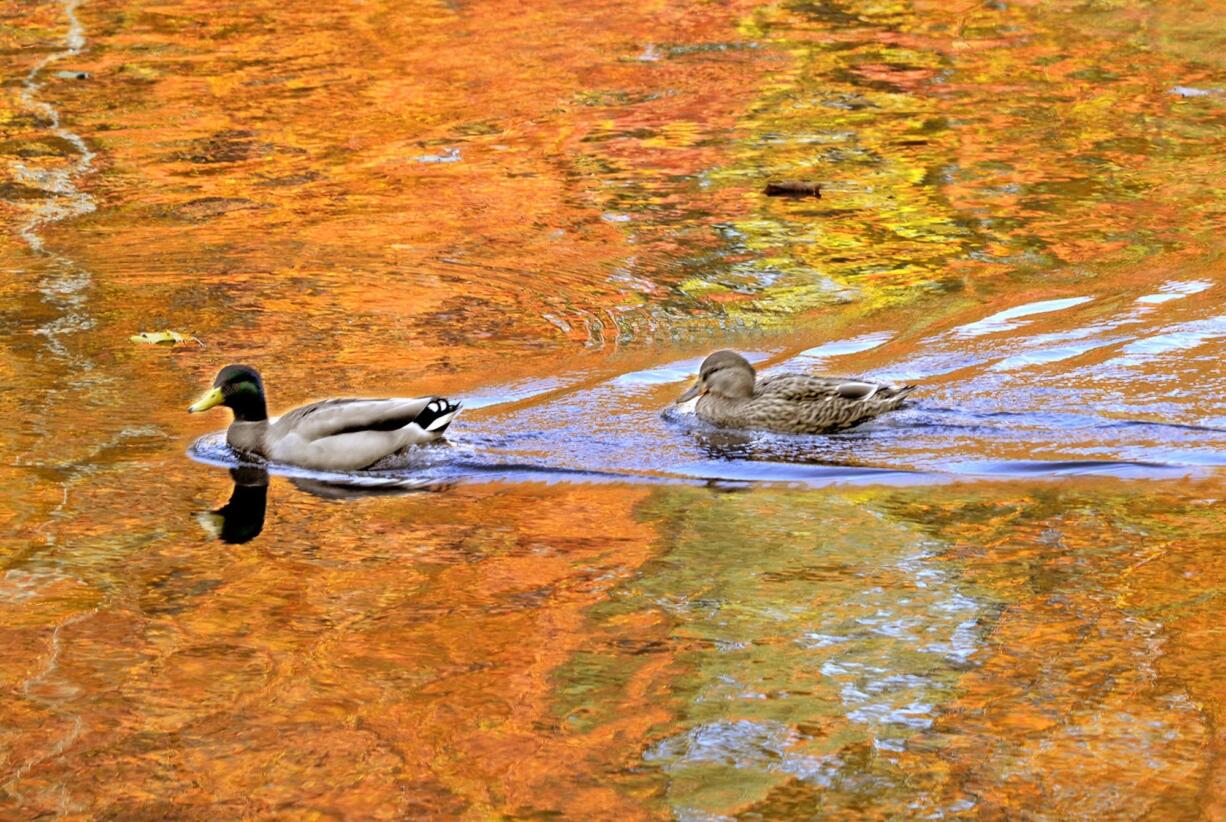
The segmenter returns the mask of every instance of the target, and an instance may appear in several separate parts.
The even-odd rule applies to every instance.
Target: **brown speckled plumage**
[[[808,376],[804,374],[780,374],[757,380],[753,367],[737,353],[726,350],[709,355],[701,366],[699,381],[677,401],[683,402],[698,396],[696,412],[700,418],[723,427],[809,434],[834,432],[852,427],[899,407],[915,385],[896,386],[862,380]]]

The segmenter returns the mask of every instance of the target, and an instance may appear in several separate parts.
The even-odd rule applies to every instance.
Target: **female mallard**
[[[827,433],[851,427],[897,408],[915,386],[896,386],[861,380],[817,377],[801,374],[780,374],[757,380],[754,369],[744,357],[730,350],[722,350],[709,355],[701,365],[699,380],[676,401],[681,404],[697,396],[696,414],[701,418],[718,426],[746,429],[759,429],[788,433]]]
[[[427,443],[440,438],[461,406],[441,397],[377,399],[328,399],[295,409],[269,421],[261,377],[254,367],[230,364],[219,372],[210,391],[187,409],[195,413],[223,404],[233,411],[234,419],[227,431],[227,443],[240,452],[257,455],[269,461],[328,471],[347,471],[363,469],[411,445]]]

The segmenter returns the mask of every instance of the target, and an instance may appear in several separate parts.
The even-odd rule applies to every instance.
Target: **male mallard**
[[[897,408],[915,385],[896,386],[861,380],[817,377],[801,374],[780,374],[757,380],[754,369],[744,357],[730,350],[721,350],[710,355],[702,363],[698,382],[677,399],[678,404],[697,397],[696,412],[700,418],[720,426],[745,429],[761,429],[787,433],[827,433],[851,427]]]
[[[440,438],[461,406],[441,397],[374,399],[328,399],[295,409],[273,420],[268,418],[262,381],[258,371],[248,365],[228,365],[219,372],[210,391],[187,409],[195,413],[223,404],[234,412],[234,419],[227,431],[227,444],[240,452],[254,454],[274,462],[328,471],[346,471],[364,469],[408,446],[431,442]]]

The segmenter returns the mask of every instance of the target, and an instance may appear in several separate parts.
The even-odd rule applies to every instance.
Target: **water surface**
[[[721,2],[711,3],[374,2],[315,8],[268,2],[65,0],[0,8],[4,29],[0,350],[0,490],[0,816],[19,818],[606,818],[613,819],[1216,818],[1225,812],[1221,613],[1226,455],[1223,152],[1226,76],[1220,3]],[[328,395],[445,392],[467,401],[449,443],[357,477],[239,466],[220,441],[223,414],[187,416],[184,406],[230,360],[259,366],[276,410]],[[887,419],[832,437],[797,437],[716,431],[670,405],[715,347],[745,350],[759,367],[918,382],[914,404]],[[823,198],[765,198],[766,180],[820,181]],[[131,335],[168,328],[199,339],[176,345],[135,344]]]

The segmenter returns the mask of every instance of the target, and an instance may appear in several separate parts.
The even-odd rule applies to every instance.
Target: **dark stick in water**
[[[799,181],[771,181],[766,184],[765,192],[766,196],[781,196],[800,197],[809,196],[821,198],[821,188],[819,183]]]

